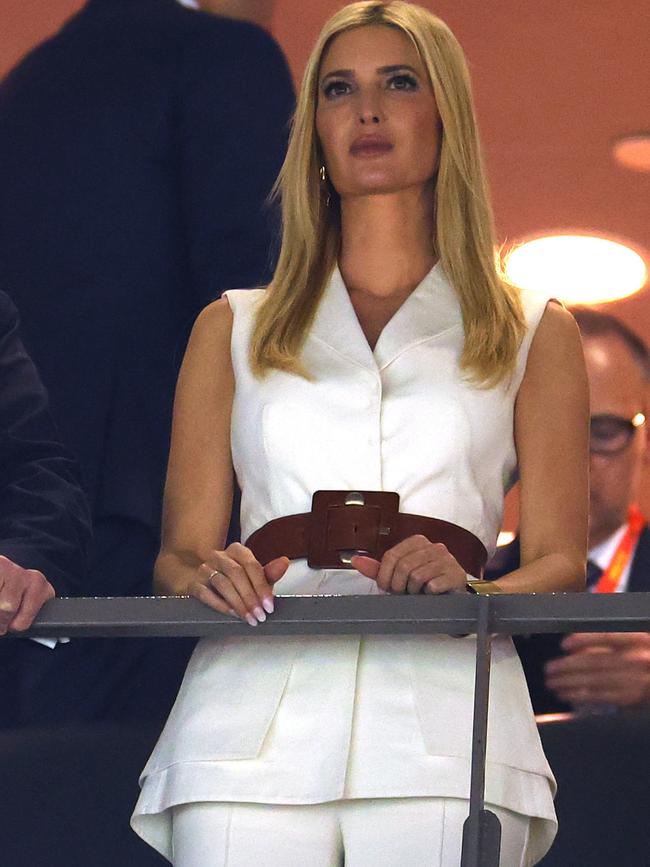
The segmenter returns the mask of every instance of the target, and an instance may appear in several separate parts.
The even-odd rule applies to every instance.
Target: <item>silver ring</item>
[[[212,580],[215,575],[224,574],[217,569],[213,569],[210,573],[208,577],[208,581],[212,582]]]

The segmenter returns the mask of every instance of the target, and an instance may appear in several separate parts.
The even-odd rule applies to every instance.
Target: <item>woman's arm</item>
[[[230,425],[234,386],[230,347],[232,314],[225,298],[206,307],[195,321],[178,380],[174,405],[171,445],[165,489],[161,549],[155,565],[154,584],[156,592],[175,595],[188,595],[198,569],[214,549],[223,549],[231,515],[233,488],[233,474],[230,446]]]
[[[170,456],[164,497],[162,543],[155,567],[154,586],[159,594],[192,595],[219,612],[235,614],[257,626],[273,609],[271,585],[283,575],[289,563],[288,558],[279,558],[262,567],[247,547],[235,542],[223,550],[231,513],[233,489],[233,472],[230,443],[230,430],[234,385],[230,346],[233,314],[224,298],[208,306],[199,316],[192,332],[179,377],[175,399]]]
[[[495,584],[505,592],[542,592],[584,590],[588,518],[589,403],[587,379],[579,333],[572,316],[557,304],[548,304],[530,347],[526,371],[515,404],[515,440],[518,457],[520,481],[520,521],[521,567],[497,580]]]

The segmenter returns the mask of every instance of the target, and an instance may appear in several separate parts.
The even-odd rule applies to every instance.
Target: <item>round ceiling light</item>
[[[613,146],[613,155],[615,160],[621,165],[626,168],[642,172],[650,172],[650,133],[640,133],[638,134],[622,137],[615,142]]]
[[[569,234],[541,237],[521,244],[506,255],[504,264],[507,277],[516,285],[542,294],[551,295],[568,304],[598,304],[616,300],[634,294],[642,288],[648,279],[648,271],[644,261],[638,253],[623,244],[599,237]]]

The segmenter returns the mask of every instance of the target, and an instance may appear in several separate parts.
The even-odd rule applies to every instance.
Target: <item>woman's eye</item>
[[[417,90],[418,86],[417,80],[413,76],[406,74],[400,74],[391,77],[388,81],[388,85],[389,89],[410,91]]]
[[[329,99],[344,95],[349,92],[350,88],[349,84],[342,80],[335,80],[330,82],[325,86],[324,91],[325,96]]]

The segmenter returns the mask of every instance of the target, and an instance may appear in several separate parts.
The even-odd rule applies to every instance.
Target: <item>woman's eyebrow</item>
[[[334,70],[324,75],[321,80],[322,85],[327,79],[335,77],[342,78],[348,78],[350,79],[354,77],[354,71],[350,69],[341,69],[337,70]]]
[[[376,69],[377,73],[381,75],[385,75],[406,70],[418,75],[420,74],[414,67],[408,64],[385,65]],[[338,78],[353,79],[355,74],[353,69],[339,69],[328,72],[321,80],[321,85],[330,78]]]
[[[383,75],[385,74],[389,74],[403,70],[407,70],[417,75],[419,74],[417,70],[410,65],[406,64],[400,64],[396,65],[383,66],[377,69],[378,73]]]

